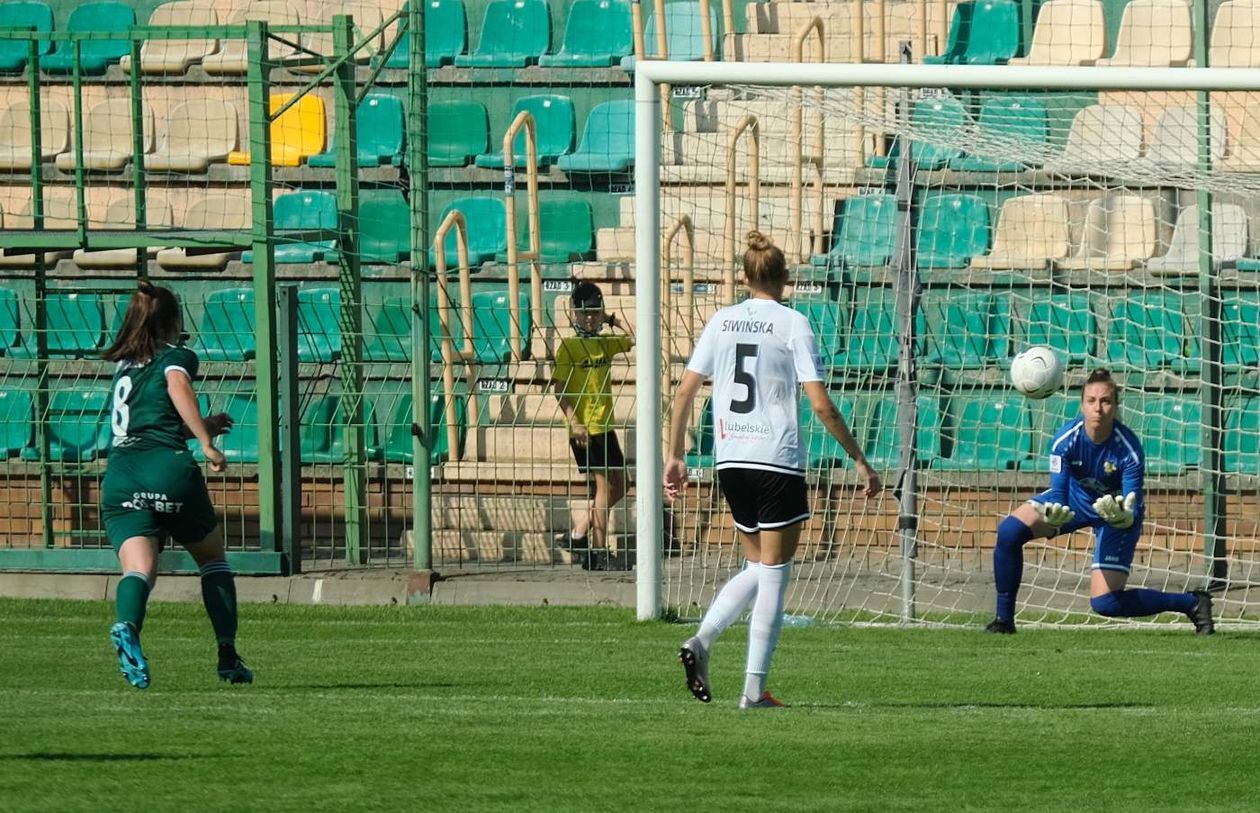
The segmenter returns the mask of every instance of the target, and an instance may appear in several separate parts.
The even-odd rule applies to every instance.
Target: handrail
[[[714,50],[712,24],[709,12],[710,11],[709,0],[700,0],[699,4],[701,17],[701,29],[703,49],[703,61],[708,62],[713,62]]]
[[[672,263],[671,249],[675,236],[681,231],[686,238],[683,247],[683,300],[685,329],[688,336],[695,336],[694,291],[694,272],[695,240],[694,227],[690,216],[684,213],[679,215],[662,240],[661,259],[661,308],[663,320],[668,318],[672,305],[672,289],[670,268]]]
[[[722,0],[723,21],[724,31],[723,30],[724,42],[729,41],[733,44],[730,52],[730,56],[728,56],[725,48],[723,48],[723,59],[734,59],[736,52],[737,36],[734,19],[733,0]],[[705,23],[708,24],[708,17],[706,13],[705,18]],[[742,55],[738,58],[743,58]]]
[[[450,317],[451,303],[448,288],[445,239],[450,229],[455,228],[457,239],[457,256],[459,264],[459,282],[461,295],[460,312],[464,335],[464,348],[459,354],[460,361],[471,362],[475,359],[472,328],[471,289],[466,220],[460,211],[452,209],[442,221],[434,235],[435,271],[438,288],[438,313],[441,332],[441,345],[443,388],[450,460],[460,459],[458,436],[457,412],[455,405],[453,364],[456,358],[450,334]],[[479,425],[479,411],[475,389],[476,369],[473,363],[467,365],[469,392],[469,426]],[[416,404],[413,409],[427,408],[427,405]],[[420,307],[428,307],[428,303],[420,303]]]
[[[851,41],[854,45],[853,62],[860,64],[866,62],[865,23],[864,0],[852,0],[851,11]],[[859,162],[864,164],[865,160],[864,146],[865,134],[862,122],[865,103],[865,87],[853,87],[855,125],[853,132],[854,142],[853,148]]]
[[[789,224],[790,231],[785,242],[786,253],[800,262],[805,262],[808,258],[802,239],[803,176],[805,157],[803,131],[803,111],[802,100],[803,88],[794,85],[791,89],[791,141],[794,152],[791,174]],[[791,51],[792,60],[797,63],[803,62],[804,44],[811,32],[817,32],[820,62],[827,62],[827,47],[823,19],[816,14],[797,32]],[[817,175],[820,198],[822,191],[822,171],[825,164],[825,138],[821,105],[813,113],[816,123],[814,147],[817,158]],[[816,92],[821,104],[823,91],[817,87]],[[821,234],[821,228],[817,228],[815,234]]]
[[[725,262],[723,295],[725,304],[734,304],[736,294],[735,267],[739,261],[736,246],[736,214],[737,210],[735,197],[736,175],[736,152],[739,139],[745,132],[749,132],[749,184],[751,209],[750,214],[755,229],[759,222],[759,123],[756,116],[749,114],[742,118],[731,134],[728,144],[725,196],[726,212],[724,251]]]
[[[524,359],[524,341],[520,311],[518,263],[522,260],[530,262],[530,312],[533,326],[542,326],[542,290],[540,262],[541,252],[538,189],[536,123],[529,110],[522,110],[515,118],[505,133],[502,144],[505,204],[505,219],[510,321],[510,345],[514,362]],[[515,158],[513,144],[516,136],[522,129],[526,135],[527,212],[529,237],[529,249],[523,253],[518,251],[515,191]]]

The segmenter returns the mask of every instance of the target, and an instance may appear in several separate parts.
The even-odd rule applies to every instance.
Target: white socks
[[[704,616],[696,636],[706,651],[711,650],[716,638],[732,623],[741,616],[748,605],[758,593],[761,564],[746,561],[745,568],[730,579],[716,595],[709,609]]]
[[[791,566],[790,562],[777,565],[761,565],[757,566],[759,577],[750,621],[748,655],[744,696],[754,701],[760,699],[765,689],[766,678],[782,626],[782,615]]]

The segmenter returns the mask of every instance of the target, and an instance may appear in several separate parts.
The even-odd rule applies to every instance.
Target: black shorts
[[[614,430],[596,435],[588,435],[586,446],[580,446],[571,436],[569,442],[580,473],[586,474],[604,471],[611,469],[621,469],[625,467],[625,458]]]
[[[724,468],[717,471],[720,486],[729,506],[737,528],[746,533],[756,533],[762,530],[776,530],[808,519],[810,515],[804,476],[747,468]]]

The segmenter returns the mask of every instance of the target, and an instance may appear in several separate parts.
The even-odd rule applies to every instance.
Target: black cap
[[[575,286],[571,295],[572,307],[576,310],[592,310],[603,311],[604,303],[602,291],[594,282],[582,281]]]

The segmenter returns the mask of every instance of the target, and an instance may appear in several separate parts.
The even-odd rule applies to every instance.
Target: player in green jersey
[[[197,354],[177,344],[183,331],[179,304],[171,290],[143,282],[130,299],[118,334],[102,356],[117,365],[112,384],[112,443],[102,487],[102,514],[110,543],[117,552],[123,574],[116,591],[117,622],[109,630],[124,678],[138,689],[150,685],[149,667],[139,643],[148,598],[156,579],[158,553],[169,538],[186,548],[200,568],[203,599],[218,642],[218,677],[232,683],[251,683],[253,675],[236,653],[237,608],[235,587],[217,520],[201,470],[186,443],[195,438],[212,471],[224,472],[227,462],[212,438],[231,430],[232,419],[224,413],[203,418],[193,386],[198,370]]]

